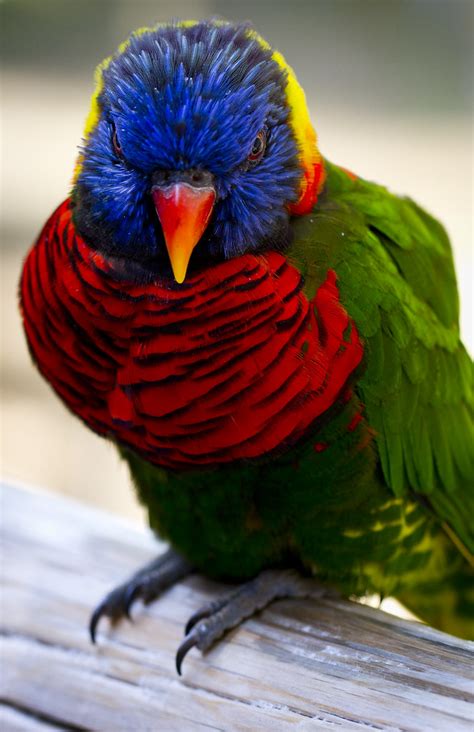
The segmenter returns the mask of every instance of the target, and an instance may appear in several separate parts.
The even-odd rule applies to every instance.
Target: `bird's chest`
[[[280,254],[273,252],[260,256],[248,255],[214,266],[174,289],[155,283],[144,285],[127,284],[114,277],[107,262],[79,243],[65,268],[55,274],[55,308],[39,320],[42,332],[29,342],[42,370],[68,406],[95,430],[111,436],[157,465],[169,468],[203,467],[257,458],[295,443],[314,421],[333,404],[363,353],[355,330],[339,302],[334,275],[330,275],[312,302],[303,294],[301,274]],[[47,269],[54,270],[54,260]]]

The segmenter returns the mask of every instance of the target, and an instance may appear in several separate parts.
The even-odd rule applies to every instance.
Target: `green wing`
[[[358,179],[354,180],[343,170],[327,163],[327,185],[313,213],[293,223],[295,236],[290,257],[305,276],[307,293],[311,298],[330,267],[336,271],[341,298],[354,320],[365,345],[365,371],[357,386],[371,426],[375,431],[378,450],[385,480],[397,496],[415,493],[439,518],[459,548],[474,553],[474,432],[473,428],[474,396],[472,363],[459,338],[457,288],[449,240],[441,225],[409,199],[396,197],[380,186]]]

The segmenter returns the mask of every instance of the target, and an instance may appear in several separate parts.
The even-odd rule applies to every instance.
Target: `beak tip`
[[[215,188],[211,187],[193,188],[190,184],[177,182],[163,189],[157,187],[152,190],[153,198],[157,214],[161,224],[175,280],[178,284],[182,284],[186,277],[187,268],[192,252],[202,235],[207,225],[212,212],[216,196]]]

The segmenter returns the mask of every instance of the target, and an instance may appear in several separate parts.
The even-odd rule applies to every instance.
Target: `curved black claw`
[[[121,586],[107,595],[99,604],[92,613],[89,624],[89,632],[92,643],[96,644],[96,631],[101,618],[104,616],[109,617],[113,623],[118,621],[122,617],[126,617],[131,621],[130,610],[130,604],[127,604],[126,599],[125,589]]]
[[[212,601],[198,610],[189,618],[185,628],[184,634],[187,636],[195,625],[201,620],[209,617],[223,608],[229,601],[227,597],[224,597],[217,600]]]
[[[124,595],[124,612],[127,618],[131,620],[131,608],[136,599],[140,596],[141,589],[142,585],[138,582],[136,583],[131,583],[126,589]]]
[[[176,668],[178,675],[182,675],[181,667],[184,659],[190,649],[198,645],[199,639],[198,635],[192,631],[191,633],[187,634],[177,650],[175,662],[176,662]]]
[[[150,603],[163,591],[188,574],[192,572],[192,567],[185,559],[170,549],[137,572],[126,582],[109,593],[96,608],[91,616],[89,624],[89,632],[92,643],[96,643],[96,636],[97,628],[101,618],[105,616],[109,618],[113,624],[125,617],[131,620],[131,607],[136,599],[141,598],[145,604]]]
[[[92,614],[89,623],[89,633],[91,641],[94,645],[96,642],[96,631],[99,621],[102,616],[104,611],[104,606],[103,608],[104,603],[100,603],[95,609]]]

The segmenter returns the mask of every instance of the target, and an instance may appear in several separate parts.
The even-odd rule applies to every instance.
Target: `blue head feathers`
[[[288,237],[288,205],[297,201],[301,172],[297,146],[289,120],[290,111],[285,93],[286,73],[272,58],[272,54],[250,33],[248,27],[206,21],[190,25],[168,25],[134,35],[103,69],[101,85],[97,99],[98,115],[81,151],[81,160],[73,191],[74,219],[78,230],[90,245],[108,254],[134,260],[152,271],[170,272],[164,237],[151,192],[157,182],[185,178],[190,185],[212,182],[216,202],[190,264],[196,267],[216,258],[229,258],[249,251],[284,246]]]

